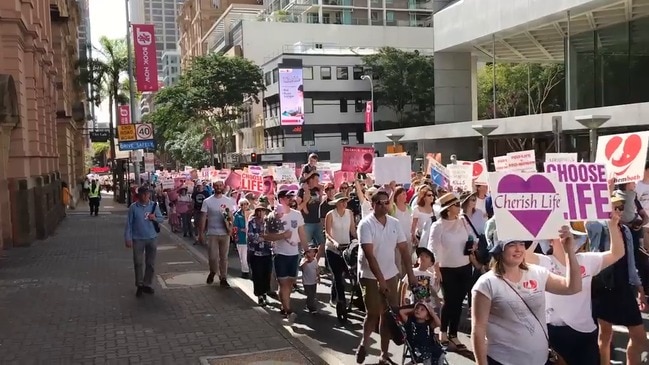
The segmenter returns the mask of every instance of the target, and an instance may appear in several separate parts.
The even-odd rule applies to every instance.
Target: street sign
[[[143,141],[135,141],[119,142],[119,149],[122,151],[132,150],[149,149],[155,149],[156,145],[155,140],[147,140]]]
[[[91,142],[108,142],[108,141],[110,137],[110,133],[109,129],[97,129],[89,132]]]
[[[118,125],[118,138],[120,142],[125,141],[133,141],[137,140],[136,135],[136,129],[134,124],[130,124],[126,125]]]
[[[153,129],[152,125],[147,123],[142,123],[144,124],[137,124],[135,125],[136,129],[136,132],[137,140],[146,140],[153,139]]]

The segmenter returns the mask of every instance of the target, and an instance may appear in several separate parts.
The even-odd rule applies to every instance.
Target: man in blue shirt
[[[133,256],[135,275],[135,282],[137,289],[136,296],[139,297],[144,293],[153,294],[154,290],[152,287],[157,246],[155,241],[159,230],[159,226],[164,220],[158,205],[150,200],[150,190],[146,187],[139,187],[137,193],[138,200],[129,207],[124,237],[126,248],[133,248]]]

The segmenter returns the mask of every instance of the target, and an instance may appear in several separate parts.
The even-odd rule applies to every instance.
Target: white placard
[[[508,153],[507,155],[509,158],[509,170],[511,171],[527,173],[536,172],[537,170],[536,165],[535,150],[527,150],[525,151],[521,151]]]
[[[548,163],[563,163],[578,162],[578,154],[576,153],[546,153],[545,156],[545,162]]]
[[[289,183],[294,183],[298,181],[295,175],[295,167],[284,166],[280,166],[274,167],[274,178],[276,182],[284,184]]]
[[[450,186],[454,189],[459,189],[463,191],[472,191],[473,187],[473,165],[453,164],[455,165],[448,165],[447,170],[449,174],[449,182]]]
[[[638,132],[604,136],[600,136],[598,139],[596,162],[605,164],[608,174],[616,179],[616,183],[621,183],[634,182],[642,179],[644,174],[644,166],[646,161],[649,136],[649,132]]]
[[[388,184],[393,181],[399,184],[409,183],[411,179],[411,156],[391,156],[389,157],[378,157],[374,158],[374,166],[375,184],[381,185],[384,184]]]
[[[509,167],[510,161],[509,156],[505,155],[506,156],[498,156],[493,158],[494,166],[496,172],[504,172],[509,171]]]

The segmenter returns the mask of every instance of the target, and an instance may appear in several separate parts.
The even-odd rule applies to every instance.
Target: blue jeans
[[[135,283],[137,287],[144,286],[151,287],[154,276],[154,272],[157,249],[155,239],[139,240],[141,239],[133,239],[133,257],[135,276]]]
[[[610,250],[610,236],[607,225],[601,222],[597,221],[587,221],[585,225],[588,235],[590,243],[589,252],[604,252]]]
[[[323,228],[321,223],[306,223],[304,224],[307,242],[313,242],[319,245],[321,245],[325,243]]]

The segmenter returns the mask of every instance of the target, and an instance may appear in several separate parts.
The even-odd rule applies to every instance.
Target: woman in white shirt
[[[477,201],[477,194],[473,192],[465,192],[460,196],[462,210],[464,215],[472,225],[475,230],[474,237],[485,234],[486,214],[482,211],[478,209],[476,205]]]
[[[356,237],[356,226],[353,213],[346,207],[349,199],[344,193],[337,193],[328,204],[336,207],[325,215],[325,235],[326,237],[325,252],[327,263],[333,275],[334,279],[331,288],[331,303],[335,303],[337,316],[338,320],[342,322],[347,319],[346,309],[345,288],[344,276],[347,271],[347,267],[341,253],[349,246],[352,237]]]
[[[391,197],[392,206],[389,211],[389,215],[397,219],[406,235],[407,242],[411,242],[410,230],[412,225],[412,210],[407,203],[407,196],[406,189],[400,186],[395,189]],[[395,257],[401,275],[406,271],[402,269],[401,258],[398,250],[397,249]]]
[[[362,187],[358,179],[355,183],[355,188],[361,207],[361,219],[371,214],[373,210],[370,202],[373,196],[378,190],[376,187],[371,187],[366,190]]]
[[[422,230],[427,220],[434,215],[433,209],[433,205],[435,201],[435,197],[434,193],[430,187],[424,186],[418,191],[417,198],[417,206],[413,209],[412,216],[412,224],[410,228],[411,238],[413,244],[418,245]]]
[[[464,218],[459,216],[461,212],[459,199],[452,193],[447,193],[439,198],[441,208],[440,213],[441,219],[433,223],[430,229],[428,248],[434,253],[436,261],[434,266],[436,277],[440,280],[444,299],[444,303],[441,310],[441,329],[440,340],[444,346],[448,346],[449,350],[463,350],[467,347],[460,342],[457,336],[464,299],[467,295],[471,286],[473,267],[469,258],[469,253],[475,249],[475,244],[467,248],[470,229],[466,223]]]
[[[525,260],[525,243],[517,240],[497,240],[491,251],[493,255],[491,270],[480,277],[472,289],[471,337],[475,358],[478,365],[544,365],[548,361],[549,347],[545,317],[545,292],[561,295],[571,295],[579,292],[581,288],[580,272],[569,228],[565,225],[558,234],[565,249],[566,273],[564,277],[554,274],[545,268],[537,265],[528,265]]]
[[[566,296],[546,293],[546,311],[550,346],[570,365],[596,365],[600,364],[598,342],[598,330],[593,318],[591,300],[591,285],[593,277],[623,257],[625,252],[624,243],[621,232],[617,227],[620,216],[619,212],[614,212],[608,223],[611,241],[610,250],[602,253],[596,252],[577,253],[576,257],[579,266],[582,283],[582,290],[575,294]],[[566,276],[566,255],[562,244],[556,239],[548,243],[552,250],[551,254],[547,256],[534,253],[536,242],[526,251],[526,262],[544,267],[554,274],[561,276]],[[587,233],[571,230],[575,244],[573,248],[577,251],[581,247],[587,242]]]

